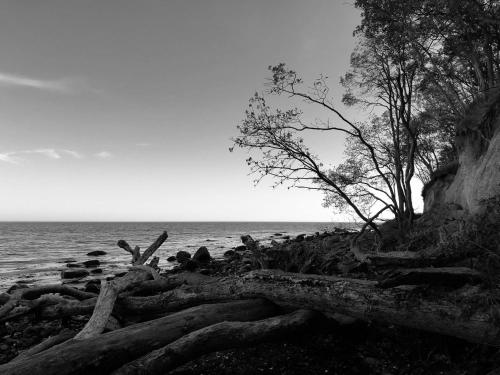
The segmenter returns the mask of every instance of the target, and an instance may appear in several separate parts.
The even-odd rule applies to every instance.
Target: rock
[[[127,274],[128,272],[126,271],[121,272],[117,273],[113,276],[116,277],[121,277]]]
[[[283,234],[281,233],[274,233],[274,236],[283,236]]]
[[[199,273],[205,275],[209,275],[211,274],[211,270],[209,269],[201,269],[200,268]]]
[[[176,256],[169,256],[167,259],[168,262],[175,262],[176,260]]]
[[[89,256],[100,256],[108,254],[104,251],[100,250],[94,250],[96,251],[92,251],[86,254]]]
[[[61,271],[61,278],[66,279],[78,278],[82,278],[88,276],[89,274],[89,272],[87,270],[83,269],[77,269],[73,270],[65,270]]]
[[[248,248],[244,245],[242,245],[235,247],[234,250],[237,251],[246,251],[247,249]]]
[[[190,259],[186,261],[183,266],[185,270],[192,272],[193,271],[197,269],[198,265],[196,262]]]
[[[311,241],[315,238],[314,237],[313,235],[308,235],[310,236],[306,236],[305,239],[307,241]]]
[[[100,265],[100,261],[96,259],[92,260],[90,260],[82,262],[84,266],[88,268],[89,267],[95,267]]]
[[[297,242],[300,242],[304,240],[305,234],[301,234],[299,235],[295,238],[296,243]]]
[[[191,259],[191,255],[189,252],[181,250],[176,255],[176,260],[180,263],[184,263]]]
[[[208,250],[204,245],[197,250],[193,256],[193,260],[196,262],[201,263],[207,263],[211,260],[211,256]]]
[[[252,250],[257,248],[258,246],[258,241],[256,241],[249,235],[242,235],[241,238],[242,243],[249,249]]]
[[[286,239],[290,239],[290,236],[288,235],[281,237],[286,240]]]
[[[99,284],[93,283],[87,283],[85,287],[84,291],[92,293],[99,294],[100,290]]]
[[[226,258],[231,258],[235,256],[236,254],[237,253],[233,250],[229,250],[227,251],[222,255]]]
[[[92,275],[93,274],[100,274],[104,271],[103,270],[99,268],[95,268],[97,269],[94,269],[90,271]]]
[[[279,243],[277,241],[273,240],[271,240],[271,246],[274,247],[278,247],[279,245]]]
[[[82,264],[74,263],[70,263],[66,264],[66,267],[71,268],[82,268],[83,266]]]

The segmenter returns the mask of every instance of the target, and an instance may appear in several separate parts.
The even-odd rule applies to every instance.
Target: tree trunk
[[[200,298],[250,298],[261,297],[266,298],[285,308],[298,309],[312,309],[326,314],[339,313],[368,321],[374,320],[381,323],[403,326],[456,337],[469,341],[489,345],[500,346],[500,328],[495,317],[499,314],[498,307],[481,305],[478,301],[483,297],[478,289],[472,296],[469,289],[459,289],[429,296],[416,294],[414,286],[404,286],[387,289],[381,289],[376,281],[343,278],[328,276],[298,274],[267,270],[253,272],[243,277],[225,278],[173,291],[167,298],[171,302],[175,300],[173,294],[178,293],[179,300],[192,298],[194,293]]]
[[[113,375],[163,374],[204,354],[233,348],[249,346],[266,341],[278,340],[290,335],[308,331],[312,325],[321,320],[321,314],[308,310],[299,310],[292,313],[254,322],[224,322],[209,326],[193,332],[160,349],[154,351],[136,360],[126,364],[114,372]]]
[[[204,282],[185,285],[180,288],[149,297],[125,297],[118,302],[115,311],[123,316],[133,315],[152,316],[189,307],[197,304],[247,298],[266,298],[286,308],[293,309],[312,309],[327,314],[338,313],[368,321],[372,320],[387,324],[403,326],[452,336],[478,343],[500,346],[500,330],[495,317],[499,313],[497,307],[478,302],[489,299],[487,293],[476,289],[472,294],[470,287],[441,292],[435,290],[432,295],[420,295],[415,291],[415,287],[406,285],[387,289],[381,288],[377,281],[343,278],[330,276],[308,275],[267,270],[253,272],[242,277],[208,278]],[[52,316],[59,306],[46,306],[41,311],[41,316],[46,316],[48,310]],[[76,311],[78,305],[72,304],[71,310]],[[85,306],[90,300],[77,303]]]
[[[234,302],[200,306],[183,311],[158,319],[138,324],[111,332],[86,340],[70,340],[46,350],[22,361],[11,362],[0,366],[0,373],[12,375],[27,375],[40,374],[49,375],[82,374],[107,374],[125,363],[166,345],[195,330],[224,321],[248,321],[262,319],[276,314],[279,310],[272,303],[262,300],[245,300]]]

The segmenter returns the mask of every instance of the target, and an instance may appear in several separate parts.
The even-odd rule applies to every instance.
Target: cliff
[[[500,88],[495,91],[482,100],[473,105],[468,115],[457,127],[456,143],[458,151],[458,160],[454,165],[450,165],[436,172],[431,182],[426,185],[423,192],[425,212],[450,204],[471,214],[479,214],[484,206],[482,202],[494,197],[500,196]]]

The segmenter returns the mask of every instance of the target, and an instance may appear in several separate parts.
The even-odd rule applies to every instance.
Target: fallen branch
[[[263,342],[282,339],[286,336],[308,331],[321,318],[321,314],[308,310],[299,310],[292,313],[253,322],[224,322],[209,326],[190,333],[162,348],[154,351],[136,360],[126,364],[114,372],[113,375],[164,374],[169,371],[204,354],[232,348],[251,346]]]
[[[132,252],[133,258],[132,262],[134,266],[127,274],[122,277],[109,281],[102,280],[100,293],[98,298],[92,315],[90,319],[84,327],[74,338],[80,340],[87,339],[98,335],[102,333],[113,310],[115,302],[119,294],[131,285],[153,278],[159,278],[155,269],[143,265],[148,259],[163,243],[168,237],[166,230],[157,238],[153,244],[146,249],[141,256],[138,246]],[[125,241],[120,240],[117,245],[130,251],[130,247]]]
[[[100,335],[88,340],[77,340],[73,339],[18,362],[10,362],[0,366],[0,373],[12,375],[27,375],[40,374],[49,375],[106,374],[128,362],[171,343],[188,333],[224,321],[249,321],[262,319],[275,315],[278,311],[275,305],[265,300],[244,300],[227,303],[199,306],[158,319],[138,324]]]

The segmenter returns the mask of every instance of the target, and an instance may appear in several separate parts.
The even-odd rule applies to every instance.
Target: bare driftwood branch
[[[321,319],[321,314],[308,310],[299,310],[290,314],[273,317],[253,322],[224,322],[215,324],[190,333],[162,348],[154,351],[140,358],[125,365],[113,372],[113,375],[163,374],[175,368],[204,354],[227,349],[254,345],[258,343],[280,339],[289,335],[306,332]]]
[[[12,375],[27,375],[40,374],[49,375],[106,374],[128,362],[166,345],[195,330],[224,321],[249,321],[263,319],[277,314],[278,310],[274,304],[264,300],[246,300],[227,303],[199,306],[158,319],[138,324],[100,335],[89,340],[77,340],[73,339],[34,355],[22,361],[10,362],[0,366],[0,373]]]
[[[153,244],[146,249],[141,256],[138,246],[132,252],[129,245],[123,240],[118,241],[118,245],[131,253],[134,266],[126,275],[111,281],[102,281],[100,293],[98,298],[92,315],[90,319],[81,331],[76,335],[75,339],[80,340],[87,339],[98,335],[102,333],[113,310],[116,299],[121,292],[131,285],[153,278],[158,278],[157,272],[153,268],[143,265],[164,242],[168,237],[166,230],[157,238]]]

